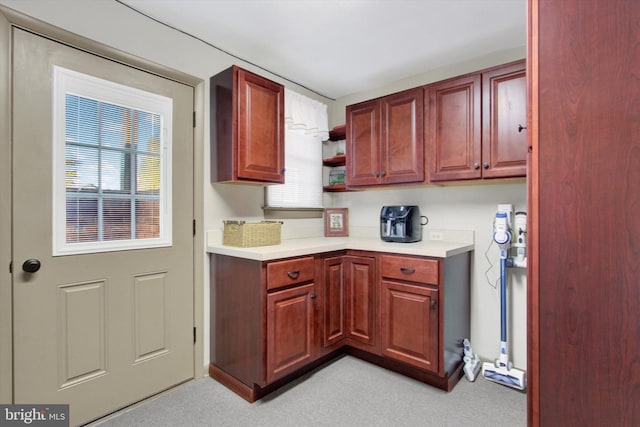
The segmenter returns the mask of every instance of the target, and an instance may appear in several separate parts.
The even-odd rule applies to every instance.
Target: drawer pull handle
[[[413,268],[402,267],[400,268],[401,272],[402,272],[406,274],[411,274],[415,273],[415,269]]]
[[[287,275],[292,279],[296,279],[298,278],[300,274],[300,270],[293,270],[295,271],[291,271],[287,272]]]

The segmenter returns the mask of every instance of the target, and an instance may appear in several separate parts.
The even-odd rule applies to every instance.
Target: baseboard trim
[[[428,371],[408,365],[407,364],[351,347],[345,347],[345,353],[381,367],[430,385],[445,391],[450,392],[459,381],[463,374],[461,362],[453,371],[451,375],[442,377],[436,373],[432,373]]]
[[[463,364],[459,363],[450,376],[444,377],[412,366],[359,349],[349,346],[343,346],[329,353],[300,369],[263,387],[254,384],[250,386],[233,377],[212,363],[209,365],[209,376],[219,382],[250,403],[254,402],[324,364],[347,354],[392,371],[406,376],[448,392],[452,390],[459,381],[463,375]]]
[[[250,403],[254,402],[260,398],[256,392],[255,388],[248,386],[219,368],[212,363],[209,364],[209,376],[217,381]]]

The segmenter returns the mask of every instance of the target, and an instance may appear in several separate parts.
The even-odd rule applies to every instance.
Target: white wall
[[[341,193],[333,198],[334,207],[348,207],[351,225],[378,227],[380,210],[383,205],[418,205],[422,215],[429,217],[429,224],[422,230],[426,237],[429,229],[448,229],[471,230],[475,232],[475,248],[472,258],[471,299],[471,344],[480,357],[492,360],[498,356],[500,337],[500,310],[499,287],[495,286],[499,275],[499,262],[497,246],[492,243],[493,222],[498,204],[513,204],[516,211],[526,210],[526,183],[507,184],[452,186],[433,186]],[[526,279],[524,270],[512,270],[509,276],[509,338],[514,365],[526,370]]]
[[[86,0],[0,0],[1,4],[62,28],[129,53],[190,74],[206,81],[204,115],[208,121],[208,78],[235,63],[281,83],[299,92],[329,104],[330,125],[344,124],[344,105],[431,82],[524,57],[524,48],[473,59],[465,60],[454,66],[431,71],[370,92],[351,95],[333,102],[319,97],[302,88],[233,58],[199,41],[163,26],[114,1]],[[492,358],[497,357],[499,337],[499,304],[498,293],[484,278],[488,263],[484,258],[484,252],[489,244],[493,216],[498,203],[512,203],[519,209],[525,209],[525,184],[459,186],[367,191],[326,196],[327,205],[350,207],[350,218],[353,223],[377,226],[377,215],[382,204],[417,203],[430,219],[429,227],[442,228],[470,229],[476,232],[472,285],[472,318],[471,340],[475,350],[483,357]],[[262,218],[263,189],[258,186],[235,186],[209,183],[209,132],[205,124],[203,168],[205,178],[204,191],[204,229],[220,228],[223,219],[236,218]],[[519,367],[526,367],[525,276],[519,273],[511,285],[512,310],[510,334],[514,364]],[[322,220],[301,220],[285,225],[283,233],[301,226],[321,229]],[[208,305],[208,283],[204,281],[205,293],[204,304]],[[205,363],[208,359],[208,344],[205,344]],[[497,275],[495,267],[490,273],[494,279]],[[496,256],[493,249],[489,255]]]

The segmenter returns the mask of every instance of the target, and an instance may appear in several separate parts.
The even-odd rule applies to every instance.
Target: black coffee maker
[[[386,206],[382,207],[380,215],[380,236],[383,241],[392,242],[400,242],[404,243],[417,242],[421,240],[422,236],[421,218],[419,206],[412,205],[408,206]]]

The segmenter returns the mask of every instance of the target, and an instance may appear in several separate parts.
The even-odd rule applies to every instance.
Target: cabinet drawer
[[[435,285],[439,285],[439,261],[434,259],[419,258],[399,256],[385,255],[382,258],[382,273],[383,277],[407,281],[426,283]]]
[[[267,289],[271,290],[299,283],[311,281],[314,279],[314,257],[305,257],[290,260],[273,262],[267,263]]]

